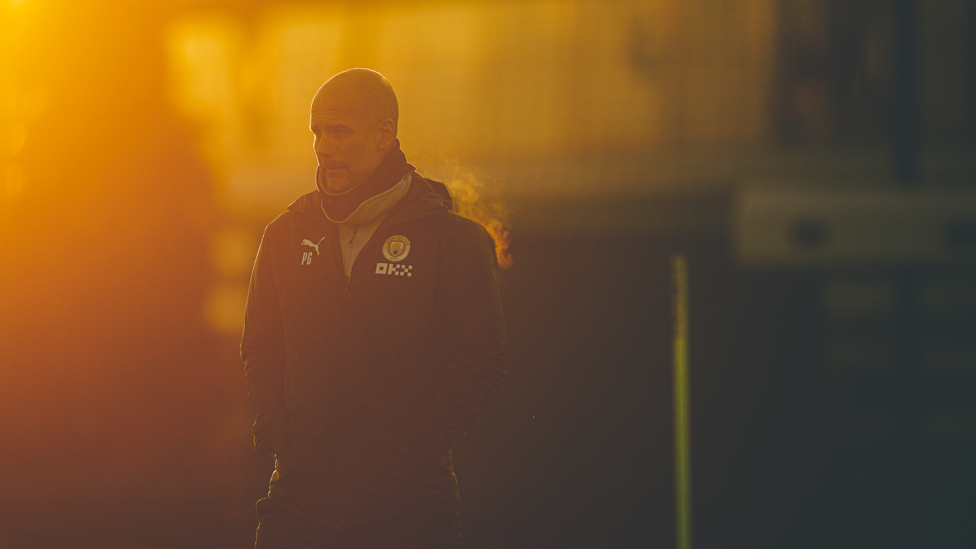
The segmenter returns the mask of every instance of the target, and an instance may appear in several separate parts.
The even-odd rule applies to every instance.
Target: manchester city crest
[[[389,261],[394,262],[398,262],[406,258],[410,251],[411,244],[409,239],[402,235],[394,235],[387,239],[383,245],[382,252],[385,258]]]

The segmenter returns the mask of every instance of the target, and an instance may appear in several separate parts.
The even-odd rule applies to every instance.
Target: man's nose
[[[326,141],[321,137],[316,136],[313,142],[313,149],[315,153],[319,156],[324,156],[326,148],[324,142]]]

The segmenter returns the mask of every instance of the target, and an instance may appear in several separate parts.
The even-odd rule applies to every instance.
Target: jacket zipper
[[[354,240],[358,232],[358,226],[353,226],[353,231],[352,235],[349,240],[348,245],[352,246]],[[350,268],[350,275],[346,277],[346,282],[345,289],[348,290],[350,282],[352,270]]]
[[[405,222],[426,217],[428,216],[421,214],[396,220],[384,227],[386,220],[380,223],[380,224],[373,233],[360,251],[360,256],[365,251],[370,242],[381,229],[387,229]],[[345,289],[349,291],[351,280],[351,275],[355,268],[355,264],[350,271],[350,275],[346,279]],[[358,227],[354,227],[354,232],[353,236],[355,236]],[[352,241],[350,238],[350,245]]]

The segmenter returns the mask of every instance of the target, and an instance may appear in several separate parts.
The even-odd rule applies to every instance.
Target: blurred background
[[[402,149],[423,174],[447,182],[456,193],[479,192],[481,210],[507,226],[514,265],[500,274],[509,332],[510,374],[506,385],[454,451],[469,548],[666,547],[675,545],[670,256],[682,252],[689,261],[693,536],[697,548],[973,547],[976,542],[976,71],[976,4],[963,0],[452,0],[293,2],[262,0],[0,0],[0,505],[0,549],[55,547],[227,548],[253,545],[254,502],[265,494],[273,460],[255,455],[238,347],[249,271],[264,226],[297,196],[315,188],[307,106],[319,85],[341,69],[367,66],[385,74],[399,94]]]

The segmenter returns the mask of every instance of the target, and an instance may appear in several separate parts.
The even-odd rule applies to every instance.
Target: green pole
[[[672,307],[674,319],[673,354],[673,366],[675,474],[676,537],[677,549],[692,549],[691,528],[691,475],[688,365],[688,268],[685,256],[678,254],[671,257],[671,268],[673,296]]]

